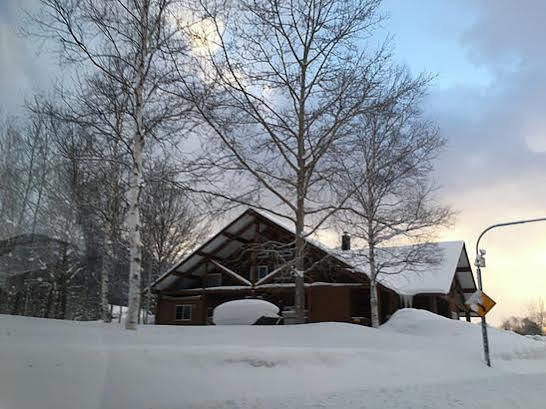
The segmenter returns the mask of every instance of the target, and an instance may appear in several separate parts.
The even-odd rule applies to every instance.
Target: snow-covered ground
[[[492,329],[490,333],[493,369],[483,365],[479,326],[448,320],[424,311],[407,309],[397,312],[390,321],[378,330],[349,324],[327,323],[296,326],[217,326],[199,327],[141,326],[137,332],[128,332],[116,325],[61,321],[0,315],[0,409],[88,409],[271,408],[496,408],[545,408],[546,401],[546,342]]]

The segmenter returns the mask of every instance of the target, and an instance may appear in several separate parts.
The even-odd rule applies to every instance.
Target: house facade
[[[156,324],[181,325],[210,325],[213,309],[223,302],[246,298],[260,298],[279,306],[288,323],[292,315],[294,299],[294,280],[289,263],[294,253],[294,230],[262,211],[248,209],[210,239],[154,282],[150,289],[157,297]],[[369,295],[370,283],[365,264],[358,261],[358,252],[350,250],[349,237],[344,237],[344,250],[331,249],[316,240],[307,239],[304,258],[305,276],[306,322],[338,321],[371,325],[370,299]],[[443,254],[441,262],[420,270],[395,274],[385,274],[385,278],[379,280],[378,293],[380,319],[383,323],[397,310],[406,306],[425,309],[450,318],[469,317],[463,302],[476,288],[464,242],[437,243],[437,250]]]

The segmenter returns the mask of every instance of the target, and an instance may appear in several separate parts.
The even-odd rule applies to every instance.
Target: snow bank
[[[546,336],[536,335],[528,335],[525,337],[529,337],[527,338],[535,340],[537,341],[546,342]]]
[[[88,409],[275,408],[346,408],[350,409],[449,408],[543,408],[546,385],[546,343],[506,332],[490,329],[494,368],[488,368],[483,364],[480,329],[476,325],[442,318],[425,311],[406,309],[395,313],[390,321],[378,329],[340,323],[328,323],[282,326],[140,326],[138,331],[126,331],[116,326],[98,323],[74,322],[0,315],[0,409]]]
[[[217,325],[253,325],[260,317],[278,317],[279,309],[276,305],[266,301],[257,299],[244,299],[226,302],[216,307],[213,312],[213,322]]]
[[[381,329],[418,337],[423,337],[434,340],[435,343],[459,343],[461,348],[473,347],[481,342],[481,326],[474,324],[448,319],[428,311],[407,308],[398,310]],[[540,343],[538,338],[525,337],[512,332],[489,327],[488,334],[492,358],[505,360],[520,359],[546,359],[546,348],[544,344]]]

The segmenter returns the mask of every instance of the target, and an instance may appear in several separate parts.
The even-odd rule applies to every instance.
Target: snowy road
[[[114,325],[48,320],[0,315],[0,409],[135,409],[290,408],[407,409],[494,408],[546,408],[546,342],[490,329],[493,369],[483,365],[480,328],[476,325],[446,319],[424,311],[407,309],[397,312],[389,322],[378,329],[338,323],[313,324],[297,326],[220,326],[198,327],[146,326],[135,332],[128,332]]]
[[[454,382],[447,384],[417,384],[406,386],[364,388],[324,394],[315,394],[307,396],[295,395],[290,395],[275,399],[271,398],[263,399],[259,398],[221,401],[202,402],[188,405],[188,409],[215,409],[219,408],[232,409],[286,409],[290,408],[305,409],[337,408],[356,409],[447,409],[455,408],[474,409],[544,409],[546,400],[546,374],[526,374],[524,375],[511,375],[482,379],[478,381]]]

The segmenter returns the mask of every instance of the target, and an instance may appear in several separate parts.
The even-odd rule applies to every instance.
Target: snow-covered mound
[[[409,335],[430,337],[431,336],[446,335],[446,330],[451,335],[464,335],[470,330],[464,321],[454,321],[428,311],[409,308],[405,308],[395,312],[387,322],[383,324],[382,328]]]
[[[279,309],[276,305],[266,301],[257,299],[244,299],[226,302],[216,307],[213,312],[213,322],[217,325],[253,325],[260,317],[278,317]]]
[[[118,326],[99,323],[75,322],[0,315],[0,409],[96,409],[263,408],[322,408],[375,409],[426,408],[505,409],[520,408],[543,409],[546,386],[546,343],[503,331],[490,329],[493,369],[483,364],[480,329],[478,325],[441,318],[425,311],[407,309],[395,313],[390,321],[378,329],[340,323],[274,326],[140,326],[138,331],[126,331]]]
[[[428,311],[407,308],[399,310],[394,314],[388,322],[383,325],[381,329],[417,337],[424,337],[437,343],[446,341],[459,343],[463,347],[468,346],[472,347],[481,340],[481,330],[480,326],[463,321],[451,320]],[[512,332],[489,327],[488,332],[492,357],[507,360],[518,358],[546,358],[546,347],[537,339],[521,336]]]
[[[537,341],[546,342],[546,336],[536,335],[527,335],[526,337],[530,339],[536,340]]]

